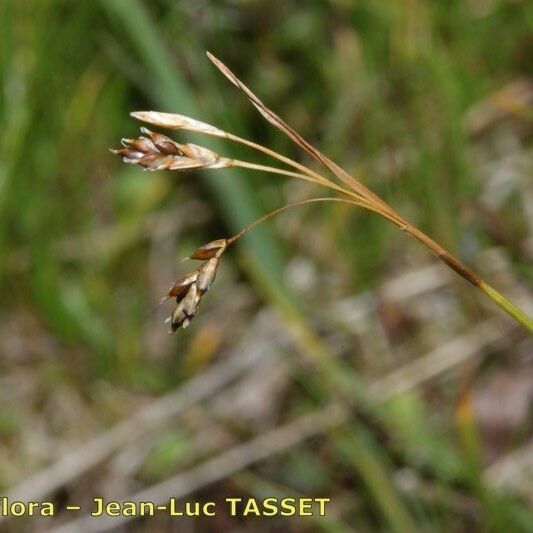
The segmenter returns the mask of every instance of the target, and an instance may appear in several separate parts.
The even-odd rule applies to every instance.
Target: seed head
[[[208,291],[215,279],[219,263],[219,258],[226,249],[228,245],[227,239],[219,239],[202,246],[195,251],[190,257],[192,259],[198,259],[204,261],[195,271],[184,275],[175,280],[166,296],[162,299],[176,298],[176,305],[171,315],[167,320],[171,324],[169,333],[173,333],[181,327],[186,328],[197,313],[200,301],[204,294]]]
[[[139,164],[144,168],[152,171],[165,169],[174,170],[207,169],[216,169],[232,166],[232,160],[221,156],[212,150],[191,143],[183,144],[177,143],[165,135],[151,131],[143,127],[140,131],[148,136],[141,136],[135,139],[121,139],[123,148],[111,151],[123,158],[124,163]]]

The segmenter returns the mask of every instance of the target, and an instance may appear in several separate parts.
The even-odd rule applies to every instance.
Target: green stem
[[[510,316],[520,323],[531,333],[533,333],[533,319],[529,317],[521,310],[499,292],[483,281],[482,280],[478,287],[482,291]]]
[[[417,240],[436,255],[451,268],[468,281],[483,292],[509,315],[522,325],[531,333],[533,332],[533,320],[500,293],[490,286],[480,278],[457,258],[442,247],[432,239],[415,227],[404,221],[398,216],[400,222],[394,220],[392,221],[406,233]]]

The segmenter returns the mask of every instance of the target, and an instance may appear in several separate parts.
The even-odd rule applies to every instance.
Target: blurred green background
[[[416,244],[375,216],[341,205],[315,205],[284,214],[253,232],[223,259],[217,279],[190,328],[168,338],[163,321],[169,309],[157,303],[175,276],[188,268],[178,261],[203,243],[229,235],[257,216],[284,203],[322,194],[315,186],[237,169],[187,173],[148,173],[124,164],[107,150],[139,130],[129,111],[150,109],[191,115],[311,164],[295,146],[269,125],[205,58],[205,49],[216,54],[271,107],[309,140],[531,313],[532,200],[533,96],[533,3],[520,0],[402,1],[107,0],[96,1],[4,0],[0,4],[0,471],[0,493],[51,498],[60,508],[101,494],[125,499],[170,477],[194,500],[221,500],[227,496],[308,495],[333,499],[327,518],[273,519],[257,522],[223,516],[190,524],[193,530],[388,531],[531,531],[533,490],[531,452],[533,385],[531,340],[503,314]],[[179,476],[215,457],[225,466],[224,452],[258,437],[275,440],[275,429],[340,404],[342,422],[313,425],[311,441],[298,425],[281,453],[267,454],[209,482],[189,485]],[[264,164],[269,161],[234,145],[200,139],[223,154]],[[129,526],[134,530],[176,530],[176,521],[161,516]],[[88,462],[78,470],[60,462],[74,453]],[[98,455],[91,446],[102,434],[105,438]],[[11,521],[0,526],[20,532],[20,523]],[[76,518],[63,512],[57,519],[65,523]],[[199,142],[198,136],[173,136]]]

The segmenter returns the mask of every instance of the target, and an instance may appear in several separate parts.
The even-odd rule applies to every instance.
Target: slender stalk
[[[296,178],[315,183],[326,187],[341,193],[355,199],[360,199],[359,196],[355,196],[353,192],[325,179],[317,183],[318,181],[315,177],[308,174],[304,174],[290,171],[283,169],[233,159],[232,161],[234,166],[255,170],[278,174]]]
[[[226,138],[235,142],[242,144],[255,150],[261,152],[286,164],[313,178],[318,182],[325,184],[334,185],[334,182],[315,172],[303,165],[266,147],[228,132],[223,132],[226,134]]]
[[[323,202],[334,202],[345,203],[362,207],[366,207],[367,206],[354,200],[334,197],[319,197],[291,203],[282,206],[253,221],[247,225],[235,235],[227,239],[228,246],[235,242],[247,233],[259,225],[271,218],[287,210],[298,207],[308,205],[312,203]]]
[[[380,209],[365,196],[352,189],[347,189],[326,178],[322,175],[295,161],[266,147],[252,141],[224,131],[224,138],[231,140],[249,147],[263,153],[284,163],[302,172],[303,174],[287,172],[281,169],[277,169],[235,160],[236,165],[248,168],[262,170],[305,179],[303,173],[311,179],[309,180],[346,195],[353,199],[358,205],[366,208],[371,211],[379,214],[390,221],[395,223],[402,218],[385,202],[380,198],[376,196],[379,201]]]
[[[332,197],[320,197],[287,204],[253,221],[227,241],[228,245],[232,244],[248,232],[269,219],[287,210],[317,202],[337,202],[351,204],[377,213],[393,223],[400,229],[428,249],[452,269],[485,294],[510,316],[526,328],[529,332],[533,334],[533,320],[495,289],[485,282],[460,260],[420,230],[406,221],[391,209],[391,213],[384,213],[379,211],[372,205],[367,202],[358,200]],[[279,169],[270,169],[274,171]]]

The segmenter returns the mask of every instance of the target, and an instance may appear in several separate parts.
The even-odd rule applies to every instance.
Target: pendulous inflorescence
[[[533,320],[500,293],[486,283],[456,257],[420,230],[408,222],[386,202],[313,146],[269,108],[217,58],[207,52],[208,57],[224,76],[244,94],[265,120],[279,130],[301,148],[333,176],[333,180],[318,172],[264,146],[205,123],[182,115],[152,111],[141,111],[130,113],[133,117],[143,122],[167,129],[183,130],[233,141],[273,158],[283,164],[285,168],[274,167],[223,157],[210,149],[193,144],[180,144],[164,135],[141,128],[143,135],[135,139],[122,139],[122,148],[111,151],[123,158],[124,162],[139,165],[148,171],[163,170],[184,171],[196,169],[216,169],[239,167],[301,179],[326,188],[340,195],[336,197],[314,198],[285,205],[253,222],[231,238],[213,241],[195,251],[189,258],[204,261],[196,270],[177,279],[164,299],[175,298],[176,305],[169,319],[172,333],[181,327],[186,327],[197,313],[200,300],[214,281],[220,258],[228,246],[254,227],[271,217],[287,209],[320,201],[332,201],[348,203],[368,210],[387,220],[426,248],[462,277],[480,290],[529,331],[533,333]]]

